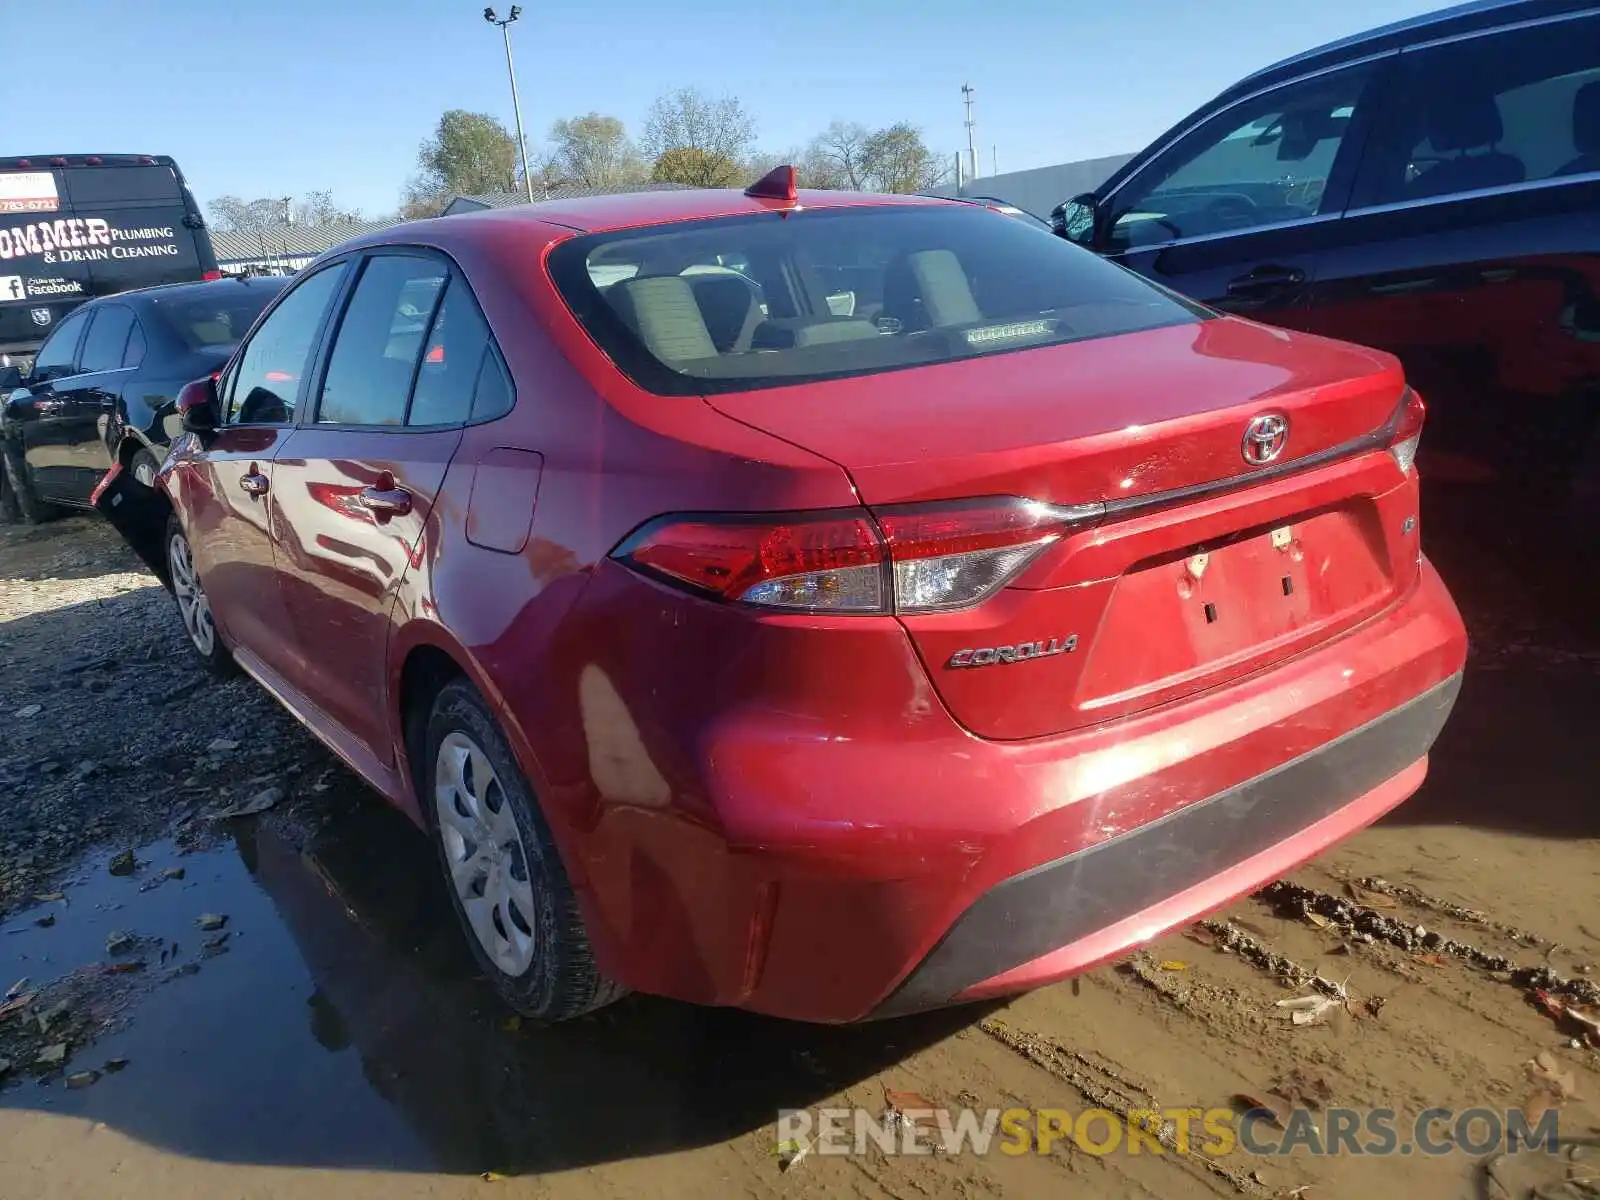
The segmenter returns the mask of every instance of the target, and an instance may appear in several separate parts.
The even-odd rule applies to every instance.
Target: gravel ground
[[[1483,534],[1437,555],[1476,635],[1466,685],[1421,793],[1382,823],[1212,919],[1072,982],[1003,1004],[842,1030],[810,1028],[633,997],[581,1024],[538,1032],[508,1019],[465,961],[426,842],[366,792],[251,681],[214,682],[191,662],[168,597],[98,520],[77,517],[37,529],[0,528],[0,968],[21,977],[10,1015],[0,992],[0,1180],[5,1200],[184,1200],[221,1195],[366,1200],[483,1196],[596,1200],[633,1195],[794,1197],[1219,1196],[1591,1200],[1600,1193],[1600,1041],[1588,1023],[1600,1012],[1600,834],[1592,729],[1600,706],[1600,635],[1581,587],[1482,557]],[[1559,1110],[1559,1154],[1230,1157],[1178,1152],[1094,1155],[1067,1141],[1030,1155],[808,1157],[782,1171],[772,1126],[778,1107],[859,1106],[875,1112],[933,1105],[1129,1112],[1154,1107],[1393,1107],[1401,1129],[1427,1107]],[[220,813],[271,788],[285,793],[264,816],[219,820]],[[208,911],[229,917],[220,930],[196,925]]]

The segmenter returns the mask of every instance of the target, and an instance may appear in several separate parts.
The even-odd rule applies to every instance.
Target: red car
[[[166,572],[195,650],[214,667],[242,666],[390,801],[432,832],[473,950],[511,1004],[539,1019],[566,1019],[629,989],[813,1021],[845,1022],[1020,991],[1081,971],[1254,888],[1370,822],[1415,791],[1457,692],[1467,646],[1458,611],[1420,548],[1415,457],[1424,411],[1391,355],[1218,315],[1045,233],[969,203],[795,190],[783,168],[748,191],[684,191],[588,198],[405,224],[345,245],[308,267],[256,325],[227,369],[181,396],[187,426],[151,491],[112,475],[98,503]]]

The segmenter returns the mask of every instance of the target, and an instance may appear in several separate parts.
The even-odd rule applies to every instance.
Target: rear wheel
[[[233,668],[233,660],[215,628],[209,600],[195,565],[188,538],[175,516],[168,520],[166,535],[166,556],[172,589],[191,647],[210,670],[219,675],[231,674]]]
[[[423,802],[430,810],[436,844],[454,905],[474,955],[506,1001],[519,1012],[550,1023],[575,1017],[617,999],[623,991],[597,972],[575,896],[539,807],[487,705],[469,683],[459,679],[446,685],[435,698],[427,728]]]
[[[61,514],[61,508],[39,498],[28,476],[21,447],[12,440],[0,441],[0,470],[4,473],[7,493],[11,496],[8,506],[12,506],[22,521],[29,524],[41,524]]]

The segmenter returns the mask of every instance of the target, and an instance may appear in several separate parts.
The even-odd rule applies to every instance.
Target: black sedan
[[[253,277],[163,286],[121,293],[87,302],[63,319],[41,347],[26,375],[14,367],[0,368],[0,468],[4,472],[5,509],[32,523],[48,518],[57,506],[89,507],[92,490],[111,465],[119,461],[140,482],[151,483],[177,425],[173,403],[185,383],[220,370],[259,313],[289,280],[284,278]]]

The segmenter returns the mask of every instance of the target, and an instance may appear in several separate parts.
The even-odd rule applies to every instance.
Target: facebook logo
[[[26,295],[22,276],[0,276],[0,301],[19,300],[24,299]]]

